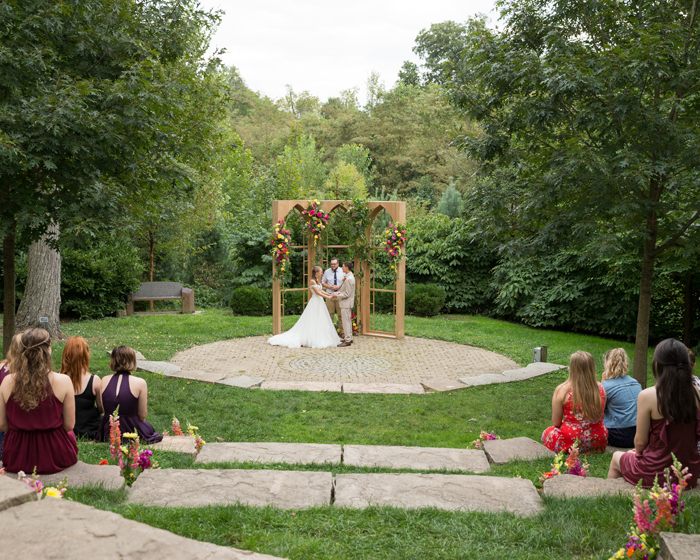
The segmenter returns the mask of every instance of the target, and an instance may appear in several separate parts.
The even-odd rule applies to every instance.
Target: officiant
[[[331,295],[339,290],[345,277],[345,273],[339,267],[339,259],[333,256],[330,261],[330,268],[326,270],[322,278],[322,285],[326,292]],[[344,334],[340,307],[338,298],[327,298],[326,303],[328,311],[332,320],[334,320],[334,315],[337,313],[340,338],[344,340]]]

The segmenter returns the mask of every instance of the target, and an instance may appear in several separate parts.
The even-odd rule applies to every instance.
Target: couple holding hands
[[[351,345],[353,339],[352,312],[355,294],[355,284],[352,261],[345,261],[342,265],[342,271],[339,267],[339,259],[333,257],[331,261],[331,267],[323,273],[321,266],[314,266],[309,284],[311,297],[299,320],[289,331],[274,336],[268,339],[268,344],[293,348],[307,347],[314,348],[326,348],[334,346],[346,347]],[[336,331],[332,318],[335,313],[339,316],[340,338]]]

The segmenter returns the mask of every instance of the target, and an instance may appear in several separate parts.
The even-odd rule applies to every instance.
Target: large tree
[[[99,183],[107,195],[118,200],[155,196],[176,181],[190,181],[190,168],[179,159],[175,150],[190,138],[190,148],[204,154],[211,148],[208,135],[212,128],[212,119],[201,119],[184,126],[180,119],[193,98],[209,113],[216,112],[216,100],[223,95],[214,62],[204,59],[210,33],[218,21],[218,15],[201,10],[195,0],[25,0],[0,2],[0,138],[0,235],[3,239],[4,297],[4,330],[3,347],[6,351],[14,328],[14,244],[17,236],[29,241],[41,240],[51,225],[74,219],[86,192]]]
[[[487,28],[483,20],[470,21],[466,51],[449,86],[455,103],[465,117],[481,123],[478,133],[462,135],[459,143],[482,162],[488,179],[477,194],[490,215],[490,225],[523,246],[545,250],[567,240],[597,251],[632,251],[641,261],[634,367],[634,378],[646,385],[650,311],[655,262],[663,255],[697,236],[700,213],[700,34],[697,20],[697,0],[601,0],[596,2],[563,0],[504,0],[497,3],[503,25],[497,30]]]

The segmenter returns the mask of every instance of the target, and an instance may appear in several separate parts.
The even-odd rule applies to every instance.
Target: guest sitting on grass
[[[13,355],[16,356],[19,350],[19,342],[21,338],[21,334],[15,334],[12,339],[11,344],[6,359],[0,362],[0,386],[9,373],[10,365]],[[4,432],[0,430],[0,462],[2,462],[2,452],[3,448]]]
[[[604,451],[607,444],[607,430],[603,421],[605,402],[605,391],[601,384],[597,382],[595,374],[595,361],[590,353],[578,350],[570,357],[569,378],[555,389],[552,401],[552,418],[553,426],[548,427],[542,434],[542,440],[545,446],[554,452],[567,451],[578,439],[580,452]]]
[[[146,381],[140,378],[131,376],[131,372],[136,370],[136,355],[132,348],[125,346],[115,347],[111,354],[110,367],[116,375],[109,375],[102,379],[102,388],[100,396],[104,411],[104,415],[99,427],[98,438],[108,442],[110,429],[109,418],[119,406],[118,412],[121,432],[137,432],[141,441],[145,443],[153,443],[160,442],[163,436],[156,432],[151,424],[146,422],[148,393]]]
[[[693,388],[688,349],[676,339],[666,339],[656,347],[652,364],[655,385],[642,391],[638,398],[637,426],[635,440],[635,449],[626,453],[614,452],[607,478],[622,478],[635,485],[641,480],[644,487],[651,487],[657,475],[659,484],[665,483],[664,470],[673,465],[672,453],[691,474],[689,482],[690,487],[695,487],[700,473],[700,457],[697,446],[700,436],[700,394]]]
[[[692,349],[688,349],[691,372],[693,384],[698,391],[700,391],[700,378],[694,374],[695,364],[695,355]]]
[[[3,453],[3,461],[7,471],[31,473],[36,469],[37,474],[52,474],[63,470],[77,462],[78,447],[72,431],[75,419],[75,407],[73,387],[70,378],[62,374],[52,372],[52,360],[49,334],[45,330],[36,328],[24,331],[19,342],[19,352],[12,355],[10,367],[11,371],[0,386],[0,430],[6,432]]]
[[[633,378],[627,375],[629,368],[628,356],[623,348],[617,348],[606,352],[604,359],[604,370],[602,378],[602,385],[605,390],[606,397],[604,422],[608,430],[608,443],[613,446],[627,448],[634,448],[634,438],[636,431],[637,407],[637,398],[642,389],[640,384]]]
[[[92,439],[96,439],[101,419],[101,403],[98,398],[101,386],[100,378],[89,373],[90,350],[86,341],[81,337],[72,337],[67,341],[63,350],[61,372],[69,376],[72,382],[75,394],[76,418],[74,432],[77,437],[83,436]]]

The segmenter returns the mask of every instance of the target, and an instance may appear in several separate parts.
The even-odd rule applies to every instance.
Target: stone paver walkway
[[[455,379],[502,373],[520,366],[512,360],[494,352],[470,346],[437,340],[409,337],[399,340],[356,335],[353,346],[346,348],[313,349],[307,348],[293,349],[269,346],[265,335],[217,342],[191,348],[175,355],[170,362],[182,370],[165,374],[211,382],[243,376],[264,378],[266,382],[316,382],[354,384],[388,383],[418,386],[423,381],[443,377]]]

